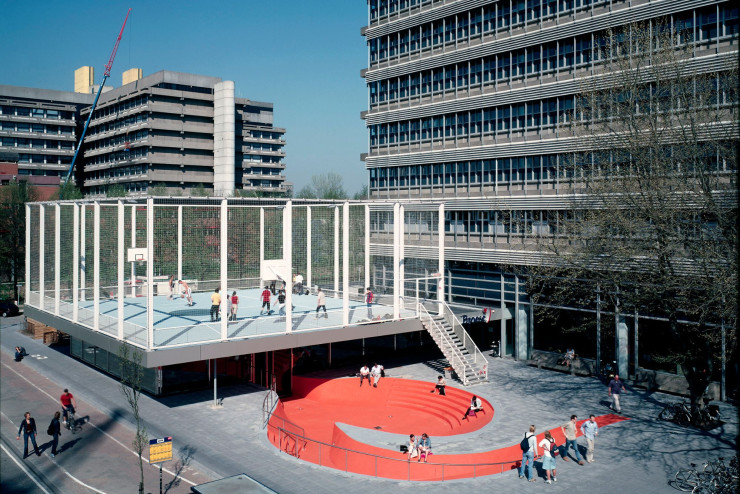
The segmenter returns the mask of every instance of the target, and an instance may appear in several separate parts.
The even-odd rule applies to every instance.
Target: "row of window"
[[[265,163],[278,164],[282,162],[282,157],[272,156],[255,155],[249,154],[243,154],[243,162],[258,162]]]
[[[148,182],[136,182],[134,183],[126,183],[116,184],[121,186],[125,189],[127,193],[139,192],[143,193],[147,191],[148,186]],[[97,195],[99,196],[107,194],[108,189],[112,187],[112,185],[100,185],[86,188],[86,192],[92,195]]]
[[[280,176],[282,170],[278,168],[268,168],[256,167],[252,166],[244,169],[244,174],[252,174],[267,175],[271,175]]]
[[[148,129],[144,129],[133,132],[126,133],[125,135],[116,135],[111,137],[98,140],[91,142],[89,149],[98,149],[121,145],[125,145],[130,146],[131,143],[144,141],[148,138],[150,133]]]
[[[266,188],[265,187],[273,188],[277,188],[281,187],[282,182],[278,181],[263,179],[262,180],[256,179],[251,179],[243,184],[247,186]]]
[[[249,134],[252,138],[269,139],[277,140],[283,138],[281,133],[266,131],[256,130],[250,130]]]
[[[43,118],[57,120],[61,119],[70,120],[74,118],[74,113],[70,111],[50,109],[24,107],[18,106],[2,105],[0,108],[0,114],[10,116],[28,117],[37,118]]]
[[[469,90],[473,87],[496,83],[508,83],[528,77],[537,78],[559,71],[600,64],[612,55],[627,53],[632,43],[620,32],[610,42],[607,32],[603,31],[572,37],[498,54],[397,77],[368,83],[371,106],[386,102],[390,102],[450,90]],[[737,36],[739,27],[738,22],[739,8],[722,7],[722,13],[727,14],[719,32],[721,37]],[[681,42],[690,41],[692,30],[680,29],[677,36]],[[692,21],[693,15],[689,12],[682,14],[679,24]],[[715,28],[713,38],[717,37]]]
[[[94,113],[93,119],[97,119],[111,115],[117,115],[122,112],[147,105],[149,101],[150,97],[148,94],[143,94],[103,107],[97,108]]]
[[[31,170],[27,169],[19,169],[18,172],[19,175],[45,176],[60,176],[61,172],[56,170],[40,169],[35,169]]]
[[[24,133],[35,133],[57,135],[71,135],[74,130],[74,126],[66,126],[43,124],[38,123],[16,122],[0,121],[0,130],[5,131]]]
[[[122,128],[136,125],[148,121],[149,117],[148,113],[136,113],[138,114],[127,116],[127,117],[89,127],[88,134],[91,135],[96,135],[102,133],[114,131]]]
[[[2,137],[1,142],[1,147],[6,148],[28,148],[54,150],[70,150],[74,149],[74,141],[57,140],[37,139],[10,137]]]
[[[441,3],[445,0],[369,0],[369,6],[370,16],[371,20],[376,20],[379,16],[381,17],[410,8],[431,5],[434,3]]]
[[[134,165],[132,166],[128,166],[102,170],[98,170],[88,173],[86,178],[89,180],[95,180],[106,179],[116,177],[122,177],[133,176],[147,173],[147,165]]]
[[[248,150],[255,150],[272,151],[276,152],[282,150],[282,145],[278,144],[272,144],[253,142],[244,142],[244,148]]]
[[[144,147],[136,147],[129,150],[122,150],[95,156],[87,158],[86,163],[88,166],[112,163],[117,163],[147,157],[148,155],[148,148]]]
[[[60,156],[40,154],[24,153],[18,153],[18,162],[22,164],[30,163],[37,164],[45,164],[49,165],[64,164],[71,164],[72,160],[72,156]]]

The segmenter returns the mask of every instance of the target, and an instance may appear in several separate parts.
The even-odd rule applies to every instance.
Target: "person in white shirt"
[[[323,309],[324,313],[324,315],[328,320],[328,315],[326,309],[325,295],[323,291],[319,288],[318,290],[317,299],[316,318],[318,318],[320,309]]]
[[[467,420],[468,415],[475,415],[475,412],[482,411],[482,404],[481,400],[477,396],[473,395],[471,399],[471,404],[466,410],[462,419]]]
[[[594,448],[595,436],[598,435],[598,426],[595,420],[595,417],[592,413],[589,417],[589,420],[583,423],[580,428],[586,439],[587,445],[587,449],[586,458],[587,462],[591,463],[594,461],[593,456],[594,452]]]
[[[555,444],[550,431],[546,431],[544,439],[539,443],[539,447],[543,449],[542,469],[545,470],[547,478],[546,483],[550,484],[554,481],[557,482],[556,473],[556,468],[555,459],[551,454],[551,445]]]
[[[302,275],[301,274],[297,274],[294,278],[294,287],[293,292],[298,295],[302,295],[303,289],[303,283],[304,279]]]
[[[370,376],[370,369],[366,366],[368,365],[363,365],[360,370],[360,387],[362,387],[364,378],[365,379],[367,379],[369,384],[371,383]]]
[[[529,465],[527,478],[528,477],[529,482],[537,481],[534,477],[534,461],[538,454],[538,450],[535,432],[535,425],[530,425],[529,431],[524,433],[524,438],[522,442],[522,461],[519,470],[519,479],[524,478],[524,474],[526,465]],[[525,443],[528,449],[524,450]]]
[[[371,372],[373,379],[373,387],[376,387],[383,372],[383,366],[377,363],[374,363],[376,364],[372,367]]]

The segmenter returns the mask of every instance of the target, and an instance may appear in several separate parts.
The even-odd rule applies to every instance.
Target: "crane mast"
[[[92,106],[81,135],[71,164],[60,191],[60,199],[62,199],[62,195],[65,187],[68,182],[73,170],[85,136],[92,117],[97,105],[101,93],[107,80],[110,75],[111,70],[122,36],[127,20],[132,9],[129,8],[111,54],[108,62],[105,66],[105,71],[100,85],[97,92]]]

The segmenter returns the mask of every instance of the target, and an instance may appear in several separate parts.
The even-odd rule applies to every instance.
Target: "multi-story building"
[[[369,173],[369,196],[399,200],[444,200],[449,300],[476,306],[512,306],[529,301],[519,290],[517,278],[502,266],[537,263],[531,237],[557,233],[558,227],[574,219],[566,215],[572,201],[572,175],[577,138],[566,128],[585,84],[600,73],[605,51],[599,47],[609,31],[616,32],[634,22],[671,27],[676,46],[691,48],[694,61],[709,72],[738,57],[738,6],[727,1],[509,0],[368,0],[368,26],[362,29],[368,45],[368,69],[361,71],[368,88],[368,110],[362,114],[368,129],[368,153],[363,156]],[[527,330],[515,330],[513,322],[500,325],[503,354],[516,354],[515,335],[527,337]],[[377,234],[383,231],[382,221],[373,222]]]
[[[231,194],[234,190],[255,191],[280,194],[285,192],[283,137],[285,130],[273,126],[272,105],[234,97],[234,83],[219,78],[166,71],[161,71],[105,93],[100,98],[85,139],[84,171],[86,192],[92,195],[103,195],[112,185],[122,185],[127,192],[144,194],[155,186],[164,187],[158,193],[190,195],[196,188],[204,187],[206,193]],[[89,108],[82,111],[83,119],[89,114]]]
[[[30,175],[53,177],[65,176],[70,166],[81,129],[79,113],[82,108],[92,103],[93,95],[60,91],[0,85],[0,152],[17,154],[18,172],[19,176]]]

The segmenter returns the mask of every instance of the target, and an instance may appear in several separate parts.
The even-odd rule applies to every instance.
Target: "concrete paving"
[[[379,479],[318,467],[280,452],[269,443],[261,426],[264,389],[251,385],[240,385],[219,390],[224,406],[212,408],[212,390],[160,398],[142,396],[140,406],[150,437],[172,436],[180,457],[182,475],[191,480],[225,477],[244,472],[279,493],[372,493],[418,489],[418,483]],[[632,419],[602,428],[596,442],[595,463],[583,466],[558,460],[558,482],[547,486],[540,470],[538,482],[531,484],[519,479],[516,472],[478,478],[423,484],[425,492],[445,494],[451,489],[479,491],[499,490],[503,492],[534,491],[571,492],[585,490],[598,494],[633,492],[669,493],[677,491],[669,484],[677,469],[691,463],[734,454],[738,430],[737,409],[727,404],[720,405],[727,424],[707,432],[658,421],[656,417],[663,404],[676,401],[676,397],[629,389],[622,401],[625,415]],[[469,388],[492,403],[496,411],[490,425],[476,432],[434,443],[436,452],[478,451],[517,444],[530,423],[540,431],[563,424],[573,414],[583,417],[608,413],[606,388],[597,380],[533,368],[509,359],[489,358],[490,382]],[[98,409],[108,417],[110,425],[130,431],[132,418],[114,379],[7,327],[0,332],[4,364],[15,345],[22,344],[30,354],[45,358],[27,358],[21,363],[9,362],[26,377],[32,374],[58,388],[69,387],[74,393],[83,410]],[[441,367],[441,361],[418,362],[388,361],[383,363],[389,376],[434,381]],[[26,403],[28,393],[15,389],[11,403],[15,403],[12,414],[17,432],[17,415],[35,403]],[[19,385],[5,366],[1,377],[3,414],[7,408],[5,395]],[[354,375],[358,369],[346,367],[313,374],[319,377],[338,377]],[[88,448],[79,448],[73,458],[80,465],[96,461]],[[375,431],[352,429],[352,435],[378,441]],[[89,472],[89,478],[105,479],[105,472]],[[111,455],[109,470],[117,469],[116,457]],[[120,452],[122,460],[130,453]],[[452,387],[462,385],[448,381]],[[40,424],[46,426],[44,414]]]

